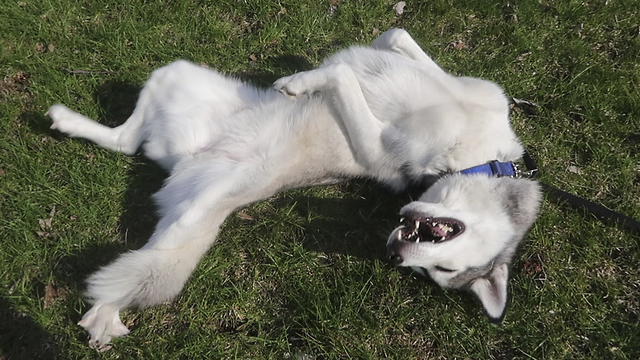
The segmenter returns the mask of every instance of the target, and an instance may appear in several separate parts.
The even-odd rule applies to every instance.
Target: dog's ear
[[[495,264],[491,271],[486,276],[476,279],[471,283],[470,290],[478,297],[491,321],[498,322],[502,320],[505,312],[507,301],[508,265],[506,262],[499,264]]]
[[[503,188],[505,192],[503,198],[503,203],[511,219],[518,237],[522,237],[533,224],[536,220],[539,209],[542,196],[540,185],[536,181],[520,179],[503,178],[506,182]]]

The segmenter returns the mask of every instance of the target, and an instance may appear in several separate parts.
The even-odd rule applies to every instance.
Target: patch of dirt
[[[42,299],[44,304],[44,309],[48,308],[52,306],[56,300],[64,301],[67,297],[68,291],[67,289],[63,288],[56,287],[54,283],[50,281],[45,287],[45,293]]]
[[[540,281],[547,281],[547,275],[544,268],[544,263],[540,254],[534,254],[528,258],[523,260],[522,266],[523,268],[523,272],[534,279]]]
[[[5,100],[11,98],[16,98],[16,97],[24,99],[28,97],[28,93],[26,89],[28,88],[29,82],[28,78],[29,78],[28,74],[22,71],[15,72],[8,68],[7,73],[4,77],[0,82],[0,99]]]

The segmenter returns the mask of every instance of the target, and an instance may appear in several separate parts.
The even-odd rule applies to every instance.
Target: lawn
[[[165,173],[141,156],[127,157],[50,130],[46,109],[58,101],[109,126],[124,122],[134,107],[138,91],[152,70],[180,58],[202,63],[264,87],[283,75],[312,68],[326,56],[350,44],[369,44],[378,34],[392,27],[404,27],[443,68],[455,74],[483,77],[501,84],[508,96],[537,103],[538,108],[513,108],[512,119],[516,131],[540,165],[542,181],[640,220],[640,10],[635,1],[614,0],[574,1],[408,1],[402,15],[393,11],[394,1],[305,0],[141,1],[6,0],[0,3],[0,324],[0,359],[381,359],[640,359],[640,237],[546,195],[539,218],[513,263],[509,309],[502,324],[490,324],[471,295],[443,290],[430,281],[388,266],[384,261],[386,237],[398,221],[397,212],[410,196],[392,194],[375,183],[359,180],[331,186],[290,191],[237,211],[225,223],[216,245],[209,251],[176,301],[140,311],[128,310],[121,315],[131,334],[114,342],[113,350],[99,354],[87,346],[87,334],[75,324],[88,307],[81,297],[86,276],[125,251],[143,246],[156,222],[151,195],[161,187]]]

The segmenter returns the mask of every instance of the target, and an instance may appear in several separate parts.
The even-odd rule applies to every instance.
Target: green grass
[[[638,359],[640,355],[640,238],[548,198],[543,203],[541,215],[513,265],[510,307],[502,325],[488,324],[478,304],[467,294],[443,291],[431,282],[388,267],[382,260],[386,236],[396,223],[396,213],[409,196],[393,196],[374,183],[356,181],[334,186],[291,191],[246,208],[227,219],[218,242],[202,261],[176,302],[140,311],[126,311],[121,318],[133,330],[130,336],[115,341],[114,350],[100,355],[86,346],[86,335],[76,323],[87,308],[81,296],[85,276],[124,251],[142,246],[156,222],[151,195],[161,186],[164,173],[141,157],[130,158],[51,131],[44,112],[58,101],[112,126],[126,119],[134,105],[137,92],[152,70],[182,57],[266,86],[278,77],[309,68],[345,45],[367,43],[389,27],[404,27],[442,67],[454,73],[488,78],[502,85],[509,96],[534,101],[541,106],[533,116],[515,108],[512,117],[517,132],[538,160],[545,182],[640,219],[640,11],[635,0],[502,2],[490,1],[409,1],[403,15],[395,16],[391,1],[140,1],[107,1],[11,0],[0,3],[0,339],[0,359],[144,359],[253,358],[294,359],[428,359]],[[327,15],[331,3],[338,4],[332,16]]]

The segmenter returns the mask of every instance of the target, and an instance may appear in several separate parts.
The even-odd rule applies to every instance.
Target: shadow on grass
[[[139,93],[142,89],[141,86],[135,85],[125,82],[114,80],[109,80],[100,86],[94,94],[94,99],[99,105],[103,111],[104,117],[100,122],[105,125],[112,127],[118,126],[124,123],[132,113],[135,107]]]
[[[311,70],[314,66],[308,60],[301,56],[295,55],[284,55],[272,58],[269,58],[263,66],[271,70],[270,72],[250,72],[237,74],[238,77],[247,82],[263,88],[270,87],[279,78],[299,72]]]
[[[39,325],[27,314],[16,311],[6,299],[0,296],[0,358],[5,359],[60,359],[65,358],[61,354],[53,335],[48,332]]]
[[[302,245],[309,250],[329,254],[341,254],[369,260],[376,259],[383,260],[386,254],[386,240],[392,229],[398,224],[400,208],[411,200],[411,196],[405,193],[399,194],[392,193],[373,181],[355,180],[342,184],[342,191],[351,195],[347,198],[317,197],[304,195],[282,198],[273,205],[284,207],[291,207],[303,218],[307,219],[304,225],[305,238]]]

